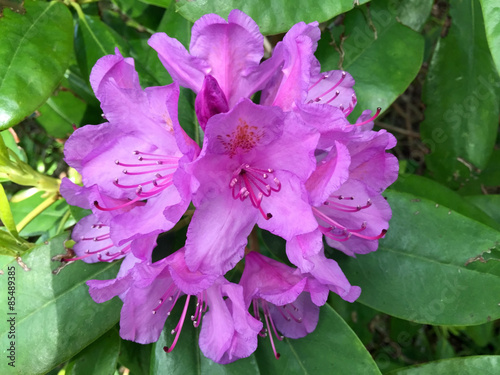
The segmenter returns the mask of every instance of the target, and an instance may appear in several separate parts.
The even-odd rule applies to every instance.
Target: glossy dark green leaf
[[[61,235],[40,246],[35,248],[22,258],[31,271],[24,272],[15,261],[2,268],[5,274],[7,267],[16,267],[16,303],[15,307],[16,333],[16,367],[12,374],[44,374],[59,364],[69,359],[110,329],[118,321],[121,302],[117,299],[99,305],[90,298],[85,281],[92,279],[108,279],[116,277],[119,266],[117,263],[87,264],[79,261],[68,266],[55,276],[52,272],[59,264],[51,261],[51,257],[65,252],[64,241],[67,235]],[[0,323],[0,340],[4,343],[8,342],[8,324],[5,318]],[[1,277],[0,282],[1,289],[6,290],[6,277]]]
[[[288,31],[295,24],[302,21],[307,23],[315,21],[322,22],[326,21],[353,8],[354,2],[350,0],[324,1],[306,0],[301,1],[300,6],[292,6],[285,0],[264,0],[256,1],[234,0],[212,0],[194,1],[182,0],[177,3],[177,8],[180,13],[189,20],[193,22],[205,14],[210,13],[217,13],[226,19],[229,12],[233,9],[239,9],[254,19],[259,26],[262,34],[266,35],[271,34],[275,34]],[[359,4],[365,3],[370,0],[360,0]]]
[[[118,362],[123,366],[130,370],[131,374],[136,375],[149,375],[150,362],[151,358],[152,344],[146,345],[139,344],[128,340],[121,340],[120,351]]]
[[[495,92],[500,83],[497,73],[492,63],[486,39],[481,11],[478,0],[456,0],[451,4],[450,14],[453,21],[446,37],[439,40],[432,58],[424,87],[425,119],[421,127],[422,141],[427,144],[431,152],[426,159],[428,169],[435,179],[445,183],[451,187],[456,188],[469,177],[471,170],[484,168],[489,160],[495,141],[498,126],[499,100]]]
[[[58,85],[69,63],[72,50],[73,30],[72,17],[66,6],[58,2],[34,2],[30,0],[25,2],[26,14],[13,13],[10,9],[5,9],[0,20],[0,34],[1,38],[0,59],[0,131],[16,124],[35,110],[48,98]]]
[[[49,98],[45,104],[39,109],[40,114],[36,119],[39,124],[45,129],[50,136],[57,138],[67,138],[73,131],[73,125],[79,127],[83,124],[81,122],[85,114],[87,106],[85,102],[78,98],[72,93],[68,91],[59,91],[57,94]]]
[[[119,35],[103,22],[96,16],[91,16],[84,13],[78,4],[72,3],[78,14],[75,36],[75,52],[79,67],[83,76],[88,79],[92,68],[98,59],[106,55],[115,53],[115,48],[118,48],[122,54],[127,55],[127,49],[124,42]]]
[[[279,360],[275,360],[268,338],[260,338],[256,356],[261,373],[304,374],[325,374],[329,373],[348,374],[380,374],[377,366],[364,346],[347,324],[335,311],[329,304],[321,308],[319,321],[315,331],[304,338],[295,340],[286,338],[281,342],[275,340],[276,348],[281,356]]]
[[[418,175],[407,175],[405,174],[400,176],[396,182],[391,187],[391,189],[412,194],[432,201],[439,205],[443,205],[463,215],[490,226],[495,229],[500,230],[500,221],[496,221],[481,209],[477,207],[473,204],[466,201],[458,193],[435,181]]]
[[[475,356],[442,360],[399,369],[386,374],[389,375],[432,375],[436,374],[443,375],[453,375],[457,374],[464,375],[494,375],[498,374],[498,369],[500,365],[500,356],[488,355],[483,356]]]
[[[178,343],[171,353],[165,353],[162,347],[171,345],[174,337],[171,333],[178,323],[185,300],[183,297],[177,304],[172,314],[168,319],[159,339],[153,346],[150,373],[151,375],[162,373],[165,369],[169,369],[169,375],[194,375],[198,374],[217,375],[229,374],[248,375],[259,374],[259,369],[254,355],[227,365],[220,365],[206,358],[199,349],[198,342],[199,330],[202,328],[195,329],[189,318],[190,314],[188,310],[188,317],[184,323]],[[190,311],[194,311],[194,304],[191,302]]]
[[[465,200],[476,206],[487,214],[493,219],[500,224],[500,195],[475,195],[473,196],[468,196],[464,197]]]
[[[154,345],[151,374],[156,374],[167,368],[170,374],[194,375],[199,373],[206,374],[276,374],[283,373],[298,374],[327,373],[332,372],[342,374],[347,373],[380,374],[377,367],[363,345],[340,316],[328,304],[321,309],[319,322],[315,331],[303,339],[292,340],[286,338],[281,342],[275,339],[278,352],[282,355],[278,361],[275,358],[268,338],[259,338],[259,346],[255,354],[245,359],[240,360],[228,365],[219,365],[204,357],[198,348],[198,339],[199,331],[193,328],[192,324],[185,323],[178,343],[172,352],[167,354],[163,350],[163,346],[170,346],[174,337],[170,333],[177,323],[180,309],[177,305],[176,310],[168,320],[165,328],[158,342]]]
[[[474,170],[472,175],[460,187],[458,191],[461,195],[471,195],[484,194],[484,191],[490,189],[495,190],[497,186],[500,186],[500,149],[495,149],[492,154],[485,168],[480,170]]]
[[[392,6],[390,0],[383,0],[371,3],[369,13],[364,13],[359,9],[349,12],[344,20],[345,28],[344,34],[347,38],[342,45],[344,55],[341,60],[339,53],[331,44],[327,33],[323,33],[318,49],[317,56],[321,63],[323,71],[339,69],[339,61],[342,61],[342,68],[350,73],[356,81],[355,87],[358,103],[351,117],[354,121],[366,108],[374,112],[378,106],[385,110],[399,95],[403,93],[416,76],[422,63],[424,48],[424,39],[420,34],[398,22],[396,18],[398,9]],[[370,17],[371,23],[375,29],[375,33],[366,17]]]
[[[500,309],[498,295],[500,295],[500,262],[490,261],[486,263],[480,262],[480,256],[489,251],[499,252],[500,232],[462,215],[443,206],[415,195],[392,191],[387,191],[383,194],[388,198],[393,214],[387,236],[380,241],[379,249],[373,253],[357,256],[357,258],[337,257],[341,266],[352,284],[362,286],[362,293],[358,301],[377,310],[409,321],[439,325],[476,325],[500,318]]]
[[[498,73],[500,73],[500,3],[495,0],[480,0],[481,2],[482,9],[486,32],[486,35],[492,56],[495,63]]]
[[[434,1],[432,0],[402,0],[398,6],[398,18],[401,23],[411,28],[416,31],[420,32],[425,24],[430,15]]]
[[[97,340],[86,348],[70,361],[70,362],[66,368],[66,375],[113,375],[116,370],[117,362],[120,350],[120,345],[121,341],[117,329],[113,328],[107,332]]]

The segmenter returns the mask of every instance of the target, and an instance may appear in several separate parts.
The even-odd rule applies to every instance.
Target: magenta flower
[[[149,40],[149,45],[157,51],[161,61],[174,80],[180,85],[191,89],[198,94],[203,88],[206,75],[211,75],[215,80],[216,88],[212,81],[207,89],[211,92],[217,91],[217,97],[228,103],[228,108],[232,108],[241,98],[247,98],[257,91],[261,90],[275,72],[281,62],[277,59],[270,59],[260,65],[264,53],[263,38],[256,23],[249,16],[238,10],[232,10],[229,14],[227,21],[215,14],[207,14],[195,22],[191,31],[190,54],[178,40],[169,37],[164,33],[156,33]],[[201,109],[205,106],[200,103]],[[203,128],[205,123],[201,122]]]
[[[76,130],[65,145],[65,160],[82,175],[83,187],[64,179],[60,191],[70,204],[93,210],[92,214],[79,221],[73,232],[75,259],[90,263],[125,258],[116,279],[88,281],[90,295],[99,304],[118,295],[123,302],[120,324],[120,337],[142,343],[156,342],[177,302],[185,295],[181,316],[173,332],[172,344],[164,350],[170,353],[178,342],[192,299],[197,301],[191,320],[200,330],[199,345],[204,355],[218,363],[228,363],[251,355],[256,348],[258,335],[268,334],[277,359],[273,337],[303,338],[317,327],[320,306],[326,303],[330,291],[351,303],[359,297],[361,288],[351,285],[335,260],[326,258],[323,241],[351,256],[377,250],[378,240],[386,233],[392,210],[381,194],[397,178],[398,161],[386,151],[395,146],[395,138],[385,131],[372,131],[373,121],[381,112],[365,111],[353,125],[347,119],[357,103],[353,76],[338,70],[323,72],[314,54],[321,34],[317,23],[297,23],[277,45],[271,58],[263,62],[263,37],[254,21],[239,10],[232,10],[227,21],[215,14],[205,15],[194,23],[189,52],[176,40],[163,33],[154,34],[149,41],[175,82],[169,86],[141,88],[133,59],[122,57],[118,51],[97,61],[89,78],[107,122],[97,126],[86,126]],[[249,234],[257,226],[287,240],[287,257],[298,268],[293,268],[253,251],[244,256]],[[186,135],[177,120],[179,84],[196,92],[195,113],[205,136],[202,149]],[[189,224],[184,248],[153,264],[152,260],[157,236],[172,229]],[[245,267],[239,285],[231,283],[223,276],[245,257]],[[261,90],[260,105],[251,101],[250,96]]]
[[[289,240],[295,235],[309,232],[317,226],[308,203],[304,183],[314,169],[315,163],[313,154],[318,137],[317,133],[307,129],[293,113],[286,115],[277,107],[258,106],[247,99],[242,99],[230,112],[213,116],[207,123],[204,146],[201,155],[192,165],[192,172],[201,185],[193,199],[196,209],[189,228],[186,244],[186,261],[190,270],[223,274],[234,266],[243,256],[247,238],[255,224]]]
[[[65,154],[67,163],[81,173],[85,188],[77,195],[87,197],[96,215],[100,217],[98,211],[115,213],[109,222],[112,242],[120,246],[124,243],[143,236],[161,233],[173,227],[185,211],[190,201],[191,192],[196,187],[182,166],[195,158],[199,151],[198,146],[184,133],[177,120],[178,87],[174,84],[162,87],[150,87],[144,90],[140,86],[132,59],[122,57],[117,50],[117,55],[105,56],[97,62],[92,71],[90,80],[97,97],[101,102],[104,115],[109,122],[96,126],[89,125],[76,130],[66,143]],[[95,198],[95,185],[100,195],[109,197],[108,202]],[[109,199],[120,203],[110,204]]]
[[[338,266],[332,267],[333,260],[324,260],[315,268],[318,278],[310,274],[303,274],[298,270],[254,252],[249,252],[245,258],[245,268],[240,283],[244,288],[245,302],[247,306],[252,305],[254,316],[260,319],[259,309],[261,309],[264,316],[266,328],[259,334],[263,336],[268,335],[276,358],[280,358],[274,346],[273,335],[279,340],[283,340],[281,334],[290,338],[301,338],[312,332],[317,325],[319,314],[319,307],[325,303],[330,289],[344,297],[349,294],[351,302],[359,296],[360,291],[359,287],[351,286]]]
[[[120,334],[122,338],[142,343],[148,343],[157,341],[167,319],[180,297],[186,294],[187,296],[179,322],[172,332],[175,336],[172,345],[164,350],[168,352],[173,350],[180,337],[181,330],[185,320],[191,296],[196,297],[197,301],[194,314],[190,317],[196,327],[202,324],[199,341],[200,347],[205,356],[219,363],[228,363],[248,356],[255,351],[257,344],[257,333],[262,329],[262,324],[251,316],[245,307],[242,287],[228,282],[224,277],[190,272],[186,266],[183,248],[168,257],[155,263],[139,262],[137,258],[129,257],[124,262],[116,279],[110,280],[91,280],[87,282],[91,296],[97,302],[101,303],[119,295],[124,302],[120,321]]]
[[[80,220],[76,225],[72,233],[72,239],[76,242],[73,247],[76,257],[65,260],[70,261],[82,260],[87,263],[102,262],[109,262],[120,259],[130,254],[135,254],[132,256],[144,259],[151,259],[151,254],[156,244],[156,236],[144,236],[135,240],[126,242],[119,246],[117,246],[112,242],[110,234],[110,226],[101,222],[93,213]]]

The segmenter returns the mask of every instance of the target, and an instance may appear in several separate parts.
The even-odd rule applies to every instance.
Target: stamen
[[[346,76],[346,72],[342,70],[342,74],[340,79],[330,88],[322,94],[318,96],[313,100],[311,100],[307,103],[317,102],[320,102],[324,97],[334,90],[342,83]],[[340,94],[341,93],[337,90],[334,96],[334,98],[332,98],[326,103],[328,104]],[[317,84],[320,82],[317,82],[313,87]]]
[[[319,210],[315,207],[313,207],[313,212],[316,217],[331,226],[329,227],[319,225],[318,227],[324,235],[337,241],[344,241],[348,239],[351,235],[360,238],[370,240],[377,240],[383,237],[387,233],[387,229],[383,229],[379,235],[375,236],[368,236],[358,233],[366,229],[367,226],[365,221],[361,226],[361,229],[348,229],[337,222]],[[335,229],[339,229],[343,232],[339,235],[331,232]]]
[[[311,86],[310,86],[308,90],[310,91],[312,89],[317,85],[323,80],[327,79],[329,76],[326,74],[324,75],[317,81]]]
[[[270,316],[268,318],[268,314],[264,313],[265,323],[266,321],[267,331],[269,332],[269,336],[271,344],[275,358],[278,359],[280,358],[280,355],[276,350],[273,338],[269,328],[269,324]]]
[[[153,314],[156,314],[157,312],[161,307],[168,299],[169,303],[171,300],[166,297],[169,296],[176,287],[174,283],[172,283],[167,289],[167,290],[161,297],[158,302],[158,304],[152,311]],[[175,305],[175,302],[174,302],[171,307],[167,315],[170,315],[170,311],[172,310]],[[180,292],[176,293],[179,294],[180,294]]]
[[[164,346],[164,348],[163,348],[166,353],[170,353],[175,347],[179,337],[181,330],[183,326],[186,315],[189,302],[191,295],[187,295],[186,301],[183,309],[181,317],[176,327],[172,332],[177,334],[176,335],[172,344],[170,347]]]
[[[357,126],[361,126],[373,121],[377,118],[381,111],[381,107],[378,107],[376,112],[372,117],[367,120],[360,123],[352,124],[350,125]]]
[[[269,184],[267,180],[269,179],[270,175],[274,173],[274,170],[270,168],[266,170],[252,167],[248,164],[244,164],[235,171],[229,185],[232,190],[233,199],[239,199],[243,202],[248,196],[253,206],[258,209],[264,218],[264,219],[269,220],[273,215],[269,213],[265,213],[261,207],[261,203],[264,196],[269,197],[273,191],[278,193],[281,189],[281,182],[273,175],[272,178],[273,185]]]

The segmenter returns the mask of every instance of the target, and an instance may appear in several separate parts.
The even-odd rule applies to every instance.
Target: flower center
[[[123,204],[112,207],[103,207],[97,202],[93,202],[98,209],[105,211],[111,211],[129,206],[139,201],[150,198],[160,193],[165,189],[172,185],[173,175],[178,166],[179,157],[148,153],[136,150],[132,153],[137,156],[137,162],[134,161],[125,163],[119,160],[115,160],[115,164],[124,168],[122,171],[122,176],[114,179],[113,184],[117,187],[125,190],[134,189],[136,197]]]
[[[243,164],[234,172],[231,180],[229,186],[232,190],[232,195],[234,199],[239,199],[243,201],[248,198],[254,207],[258,208],[265,220],[267,220],[273,217],[270,213],[265,213],[261,207],[261,203],[264,196],[269,197],[273,191],[278,193],[281,189],[281,184],[277,177],[275,177],[273,169],[261,169],[252,167],[248,164]]]

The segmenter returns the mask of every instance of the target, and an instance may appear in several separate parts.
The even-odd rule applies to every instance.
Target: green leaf
[[[62,78],[69,63],[72,51],[73,27],[71,14],[63,4],[58,2],[41,2],[25,1],[26,14],[20,15],[5,8],[3,16],[0,20],[0,31],[2,48],[0,50],[0,131],[16,124],[35,110],[51,95]]]
[[[500,84],[498,76],[492,63],[486,40],[481,12],[478,1],[456,0],[451,4],[450,14],[453,21],[447,36],[439,40],[431,61],[423,92],[423,98],[426,106],[425,119],[421,126],[422,141],[427,144],[431,152],[426,158],[427,166],[435,179],[455,189],[470,176],[471,172],[478,168],[482,169],[486,166],[494,146],[498,127],[499,103],[495,90]]]
[[[481,6],[484,19],[487,40],[490,48],[491,54],[496,65],[497,72],[500,73],[500,4],[495,0],[481,0]]]
[[[485,168],[481,170],[474,170],[472,176],[460,187],[459,192],[462,195],[469,195],[484,194],[484,189],[496,191],[496,187],[500,186],[500,149],[495,149],[492,154]]]
[[[500,230],[500,221],[495,221],[486,213],[482,209],[477,207],[472,203],[465,201],[463,197],[456,192],[448,188],[433,180],[417,175],[407,175],[405,174],[400,176],[396,182],[391,187],[391,189],[412,194],[421,197],[428,199],[440,205],[443,205],[463,215],[490,226],[495,229]]]
[[[281,355],[279,360],[275,360],[268,338],[260,338],[256,356],[261,373],[320,374],[332,373],[345,374],[380,374],[377,366],[364,346],[347,324],[335,311],[329,304],[321,308],[319,321],[315,331],[304,338],[295,340],[286,338],[281,342],[275,340],[276,348]]]
[[[14,238],[19,238],[19,234],[16,228],[15,221],[12,214],[9,202],[4,189],[0,183],[0,219],[5,227]]]
[[[351,116],[355,120],[363,110],[370,109],[373,113],[379,106],[385,111],[398,96],[403,93],[416,76],[422,64],[424,48],[424,39],[420,34],[396,21],[396,10],[390,6],[390,0],[383,0],[371,4],[369,13],[364,14],[359,8],[346,14],[344,35],[347,37],[342,46],[344,53],[342,68],[350,73],[356,81],[355,88],[358,102]],[[322,71],[339,69],[338,63],[340,59],[339,52],[330,44],[331,40],[323,33],[318,49],[317,56],[322,66]],[[370,26],[370,18],[376,33]]]
[[[442,360],[395,370],[388,373],[385,375],[432,375],[436,374],[445,375],[453,375],[457,374],[464,375],[497,375],[500,364],[500,356],[488,355],[482,356],[475,356]]]
[[[497,222],[500,223],[500,195],[479,195],[477,196],[468,196],[464,197],[465,200],[473,204],[482,210]]]
[[[16,257],[19,256],[29,248],[26,243],[21,240],[14,237],[9,233],[3,230],[0,230],[0,267],[2,267],[6,264],[12,261],[12,257]]]
[[[146,345],[139,344],[128,340],[121,340],[120,353],[118,361],[121,365],[129,369],[133,375],[149,375],[149,371],[151,356],[152,344]]]
[[[58,265],[51,261],[51,257],[64,252],[64,241],[67,235],[61,235],[40,246],[35,248],[22,258],[32,270],[28,272],[22,271],[15,261],[3,268],[4,274],[13,266],[16,272],[15,313],[16,329],[15,338],[8,340],[9,325],[4,318],[0,323],[0,340],[4,343],[14,340],[16,344],[16,367],[12,374],[44,374],[59,364],[71,358],[115,325],[118,321],[121,302],[117,299],[101,304],[95,303],[90,297],[85,282],[90,279],[108,279],[116,277],[120,263],[87,264],[79,261],[68,266],[55,276],[51,271]],[[6,283],[7,279],[3,276],[0,280],[2,290],[7,290]]]
[[[235,0],[206,0],[198,1],[180,0],[177,4],[177,8],[180,14],[192,22],[194,22],[205,14],[211,13],[215,13],[227,19],[229,12],[233,9],[239,9],[254,19],[259,26],[261,33],[265,35],[281,33],[287,31],[295,24],[302,21],[307,23],[315,21],[322,22],[326,21],[353,8],[353,0],[348,0],[326,1],[306,0],[302,0],[299,6],[292,6],[285,0],[263,0],[257,1]],[[370,0],[359,0],[360,5]]]
[[[500,244],[500,232],[433,202],[414,195],[392,191],[385,191],[393,212],[389,230],[385,238],[380,241],[379,250],[370,254],[360,255],[356,258],[338,257],[339,264],[352,284],[362,287],[362,293],[358,301],[380,311],[410,321],[438,325],[478,325],[500,317],[500,309],[498,295],[500,295],[500,262],[494,260],[482,264],[479,257],[486,252],[495,250]]]
[[[69,207],[65,200],[60,199],[44,210],[24,228],[21,231],[21,235],[28,237],[40,235],[47,231],[53,231],[52,235],[56,234],[55,230],[57,229],[63,216],[69,209]],[[43,193],[39,192],[21,201],[11,203],[12,210],[15,221],[19,223],[27,215],[37,206],[46,200],[47,197],[43,198]],[[68,223],[68,225],[75,224],[74,223]]]
[[[492,340],[494,336],[494,322],[492,321],[485,324],[473,326],[466,327],[466,332],[469,337],[473,340],[475,344],[481,347],[485,347]]]
[[[174,336],[170,333],[176,326],[180,318],[185,299],[183,297],[176,305],[172,313],[167,319],[165,327],[160,336],[159,340],[153,344],[150,373],[151,375],[161,373],[165,369],[169,369],[169,375],[224,374],[252,375],[260,372],[254,355],[227,365],[219,365],[208,359],[200,352],[198,345],[198,337],[200,328],[196,329],[189,319],[184,323],[179,340],[172,353],[165,353],[162,347],[171,345]],[[194,311],[195,305],[191,302],[190,311]]]
[[[198,339],[199,329],[195,329],[189,322],[185,323],[177,345],[171,353],[164,353],[163,346],[170,346],[174,337],[169,333],[177,324],[182,306],[176,306],[172,315],[167,319],[167,323],[157,343],[153,345],[153,353],[151,374],[156,374],[168,368],[171,375],[180,374],[184,375],[199,374],[281,374],[285,373],[296,374],[328,373],[351,374],[381,374],[370,355],[363,345],[342,318],[328,304],[321,309],[319,322],[315,331],[304,338],[295,340],[286,338],[281,342],[275,339],[278,351],[281,355],[280,359],[276,361],[268,338],[259,338],[259,345],[257,351],[248,358],[239,360],[228,365],[219,365],[204,357],[198,348]]]
[[[121,53],[126,55],[128,51],[121,37],[104,23],[96,16],[92,16],[85,14],[77,3],[71,1],[71,4],[76,10],[78,14],[75,36],[75,52],[80,70],[84,77],[88,80],[92,68],[98,59],[106,55],[115,53],[115,48],[119,48]]]
[[[81,123],[87,107],[86,103],[68,91],[59,91],[57,94],[49,98],[47,102],[39,109],[40,115],[36,119],[39,124],[45,129],[50,136],[57,138],[67,138],[73,131],[73,124],[78,126],[85,125]]]
[[[139,0],[142,2],[148,4],[155,5],[161,7],[166,8],[171,4],[171,0]]]
[[[409,27],[418,32],[422,31],[423,27],[430,15],[434,1],[432,0],[402,0],[398,7],[398,18],[401,23]]]
[[[120,345],[121,341],[117,330],[113,328],[106,333],[72,359],[66,369],[66,375],[86,375],[90,374],[95,375],[114,375],[120,350]]]

